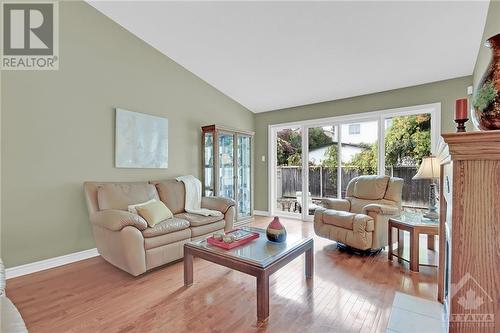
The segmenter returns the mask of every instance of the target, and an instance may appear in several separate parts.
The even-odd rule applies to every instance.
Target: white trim
[[[269,212],[267,211],[258,210],[254,210],[253,213],[256,216],[271,216]]]
[[[268,127],[268,160],[267,158],[268,166],[268,209],[270,216],[274,215],[274,203],[273,203],[275,184],[274,185],[275,180],[274,173],[274,165],[276,165],[276,153],[274,152],[276,140],[274,136],[275,131],[272,128],[270,124]]]
[[[96,248],[90,249],[65,255],[57,257],[47,259],[23,265],[12,267],[6,269],[6,278],[8,279],[17,277],[53,268],[68,264],[90,258],[100,256]]]
[[[276,211],[274,215],[272,216],[277,216],[281,218],[294,220],[303,221],[302,216],[302,214],[297,213],[293,213]]]
[[[308,165],[309,157],[309,145],[308,141],[309,133],[309,127],[305,126],[301,126],[302,146],[302,152],[301,156],[302,164],[302,195],[301,200],[302,198],[301,207],[302,207],[301,212],[301,220],[303,220],[308,216],[309,208],[308,199],[309,201],[309,182],[303,181],[309,179],[309,169]]]
[[[307,126],[311,127],[318,126],[324,126],[324,122],[330,122],[334,124],[341,123],[345,124],[348,123],[355,123],[364,120],[370,121],[382,116],[386,118],[388,117],[397,116],[409,115],[417,113],[432,113],[432,111],[441,110],[441,102],[427,104],[388,109],[343,115],[330,117],[284,123],[281,123],[269,125],[270,128],[283,128]]]

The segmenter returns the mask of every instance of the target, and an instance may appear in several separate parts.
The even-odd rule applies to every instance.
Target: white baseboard
[[[268,211],[254,210],[254,215],[259,216],[270,216],[269,212]]]
[[[23,265],[12,267],[6,269],[6,278],[8,279],[17,277],[29,274],[64,265],[78,261],[94,257],[99,256],[99,254],[96,248],[90,249],[65,255],[35,262]]]

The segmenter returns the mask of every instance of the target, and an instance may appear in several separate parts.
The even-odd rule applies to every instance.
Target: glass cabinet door
[[[204,153],[203,151],[204,156],[203,160],[204,166],[203,165],[204,179],[204,196],[214,196],[214,162],[214,136],[213,132],[206,132],[203,139],[204,141]]]
[[[237,135],[237,159],[238,163],[237,176],[237,189],[238,193],[237,197],[238,217],[248,217],[252,215],[251,212],[251,137],[244,135]]]
[[[234,199],[234,135],[229,133],[219,132],[218,145],[219,155],[219,172],[218,176],[219,184],[219,190],[218,195],[220,196]]]

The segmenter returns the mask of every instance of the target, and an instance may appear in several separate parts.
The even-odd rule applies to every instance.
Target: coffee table
[[[288,234],[286,242],[280,243],[268,242],[265,230],[258,228],[244,227],[244,229],[259,233],[259,238],[254,240],[247,244],[230,250],[227,250],[208,244],[206,239],[189,242],[184,245],[184,282],[185,286],[189,286],[193,284],[193,257],[198,257],[221,265],[257,277],[257,315],[258,321],[265,321],[269,316],[269,276],[300,255],[305,253],[305,274],[307,278],[312,278],[313,274],[313,239],[309,237],[304,237],[298,234]]]

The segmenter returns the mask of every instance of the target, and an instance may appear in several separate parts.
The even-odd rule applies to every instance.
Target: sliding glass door
[[[277,129],[273,134],[274,157],[273,162],[274,190],[273,211],[280,215],[287,215],[297,217],[301,217],[302,205],[302,181],[303,177],[302,172],[302,127],[290,127]]]
[[[428,182],[412,180],[423,157],[434,151],[439,132],[440,104],[434,104],[425,106],[366,113],[353,116],[344,116],[287,125],[270,126],[270,213],[274,215],[285,215],[310,220],[325,198],[344,198],[347,186],[351,179],[360,175],[389,175],[404,179],[403,200],[404,208],[410,210],[426,208],[428,193]]]

